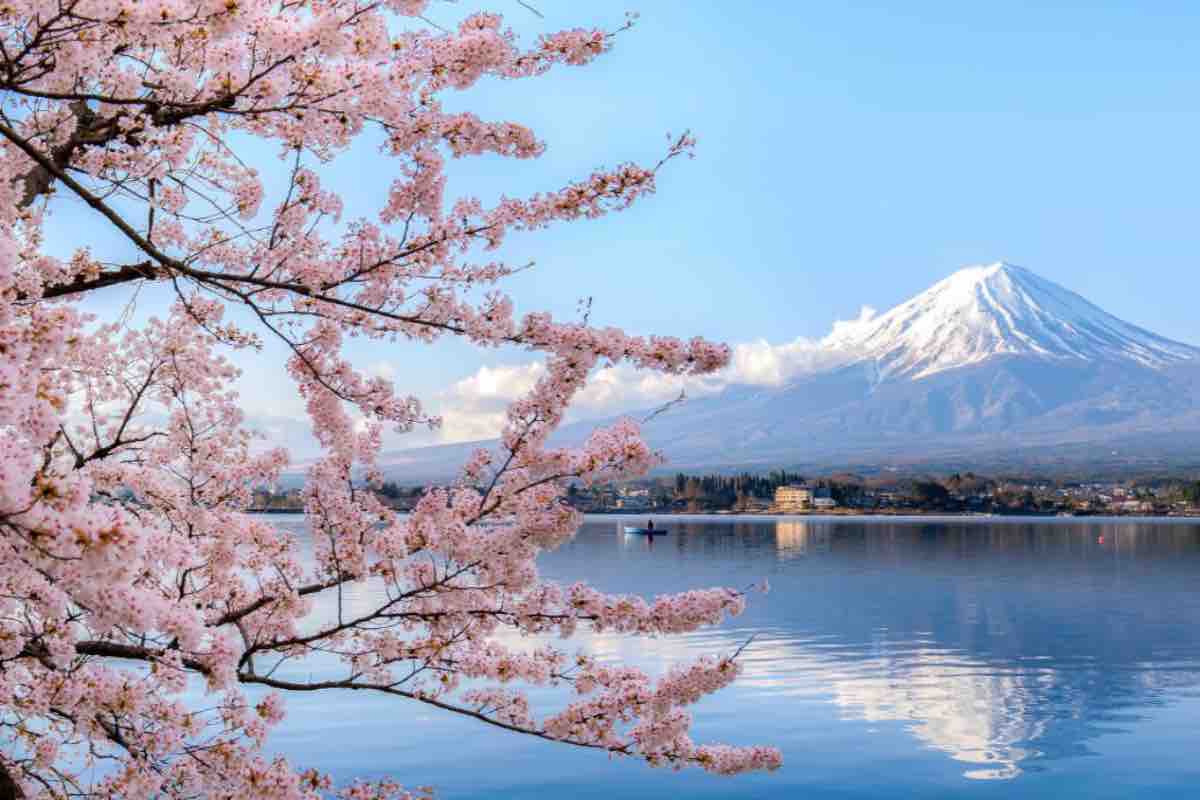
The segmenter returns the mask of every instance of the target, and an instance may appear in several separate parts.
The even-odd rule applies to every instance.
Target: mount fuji
[[[716,394],[693,399],[654,418],[643,430],[648,442],[665,453],[673,469],[761,469],[780,466],[869,469],[893,465],[938,465],[979,469],[1009,466],[1156,463],[1182,459],[1200,463],[1200,409],[1200,348],[1167,339],[1110,315],[1076,294],[1019,266],[1003,263],[966,267],[885,313],[841,324],[819,344],[821,366],[772,386],[731,385]],[[404,471],[446,472],[475,443],[395,453]],[[598,422],[569,425],[559,434],[563,442],[580,441]]]
[[[842,326],[822,344],[873,362],[881,381],[891,378],[916,380],[942,371],[979,364],[993,358],[1018,356],[1054,361],[1123,362],[1156,368],[1197,359],[1200,349],[1174,342],[1117,319],[1075,294],[1020,267],[1003,262],[963,269],[881,316]]]

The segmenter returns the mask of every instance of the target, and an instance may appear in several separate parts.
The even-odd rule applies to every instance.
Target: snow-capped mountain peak
[[[912,379],[1006,355],[1093,361],[1131,361],[1154,368],[1200,357],[1199,349],[1158,336],[1106,313],[1082,297],[1019,266],[1001,262],[961,269],[917,296],[883,314],[843,324],[823,342],[825,346],[874,361],[879,379],[905,377]]]
[[[644,412],[653,420],[642,429],[651,445],[665,453],[674,468],[700,472],[718,468],[763,470],[782,466],[827,471],[837,468],[870,469],[874,466],[928,464],[933,469],[1008,470],[1012,466],[1112,465],[1111,452],[1146,463],[1194,464],[1200,444],[1200,349],[1175,342],[1111,316],[1074,293],[1015,265],[999,263],[962,269],[881,316],[867,310],[856,320],[837,323],[829,336],[817,341],[802,339],[776,348],[765,341],[739,349],[732,374],[760,378],[726,385],[723,391],[698,394],[669,413]],[[454,475],[477,442],[398,454],[391,469],[441,478]],[[586,441],[597,423],[588,420],[564,427],[556,441],[575,444]]]

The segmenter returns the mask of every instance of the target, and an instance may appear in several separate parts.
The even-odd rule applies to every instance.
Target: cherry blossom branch
[[[671,669],[658,680],[630,667],[571,659],[548,645],[523,653],[503,646],[499,631],[570,636],[581,626],[635,636],[678,634],[718,623],[743,607],[745,593],[720,587],[645,600],[541,581],[535,559],[573,536],[581,517],[562,502],[567,482],[594,484],[643,473],[659,462],[630,419],[598,431],[580,448],[552,448],[550,439],[597,364],[625,362],[670,374],[705,374],[728,362],[728,348],[701,340],[632,335],[536,312],[518,318],[501,285],[522,268],[497,257],[509,234],[620,212],[654,192],[661,168],[693,147],[690,134],[669,138],[666,154],[649,168],[626,162],[547,192],[493,203],[450,194],[446,159],[484,155],[536,159],[546,145],[520,123],[443,111],[443,97],[489,77],[516,79],[592,62],[626,28],[548,32],[524,49],[496,13],[470,13],[452,30],[394,22],[424,17],[425,0],[105,3],[100,0],[7,0],[0,19],[0,350],[0,698],[0,752],[17,792],[73,796],[262,797],[266,800],[408,797],[390,781],[335,790],[329,777],[265,755],[266,735],[284,719],[282,692],[364,689],[416,699],[505,729],[663,764],[691,763],[719,773],[774,768],[779,755],[770,749],[702,747],[688,739],[686,707],[736,679],[738,653]],[[344,344],[359,335],[379,347],[458,336],[482,348],[516,346],[547,354],[545,374],[507,412],[500,458],[482,450],[467,461],[460,482],[428,490],[410,516],[397,516],[361,485],[378,479],[384,424],[400,432],[439,422],[389,380],[356,368]],[[248,513],[255,489],[277,483],[289,457],[254,444],[233,388],[239,374],[226,350],[258,356],[262,330],[286,345],[286,368],[324,455],[310,466],[303,492],[312,545]],[[370,218],[343,220],[343,199],[321,184],[327,166],[368,130],[383,133],[379,167],[391,164],[394,178]],[[91,219],[140,255],[114,262],[91,255],[87,228],[69,259],[46,254],[46,227],[63,198],[98,212]],[[169,309],[132,329],[131,301],[117,319],[90,319],[71,301],[93,291],[167,281],[175,297]],[[277,677],[282,665],[317,653],[346,664],[341,680],[293,683]],[[566,684],[578,699],[538,722],[520,685]],[[261,174],[278,167],[241,145],[248,139],[277,144],[287,183],[270,196]],[[370,608],[350,610],[342,595],[369,581],[384,593]],[[328,601],[337,617],[313,624],[314,604]],[[189,675],[202,678],[204,701],[187,692]],[[248,323],[230,321],[226,310],[242,307]],[[272,690],[251,705],[248,686]]]

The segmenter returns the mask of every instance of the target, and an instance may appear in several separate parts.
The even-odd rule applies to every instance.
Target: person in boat
[[[654,523],[652,519],[648,520],[646,528],[647,531],[652,534],[654,531]]]

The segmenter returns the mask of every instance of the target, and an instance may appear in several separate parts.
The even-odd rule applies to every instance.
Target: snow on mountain
[[[826,347],[876,362],[877,380],[903,377],[917,380],[941,371],[976,364],[999,355],[1094,361],[1131,361],[1153,369],[1200,358],[1200,349],[1163,338],[1112,316],[1076,294],[1021,267],[1001,262],[989,265],[966,267],[884,314],[842,325],[821,343]]]
[[[1179,462],[1200,451],[1200,348],[1172,341],[1112,316],[1071,291],[1015,265],[998,263],[964,268],[888,312],[837,324],[833,333],[799,353],[806,366],[765,384],[730,384],[718,393],[695,397],[652,420],[642,431],[652,446],[664,452],[672,466],[687,469],[860,466],[894,463],[951,463],[974,469],[1026,459],[1031,463],[1095,462],[1116,451]],[[450,474],[476,443],[392,453],[395,474]],[[555,436],[558,443],[578,444],[603,420],[569,424]]]

